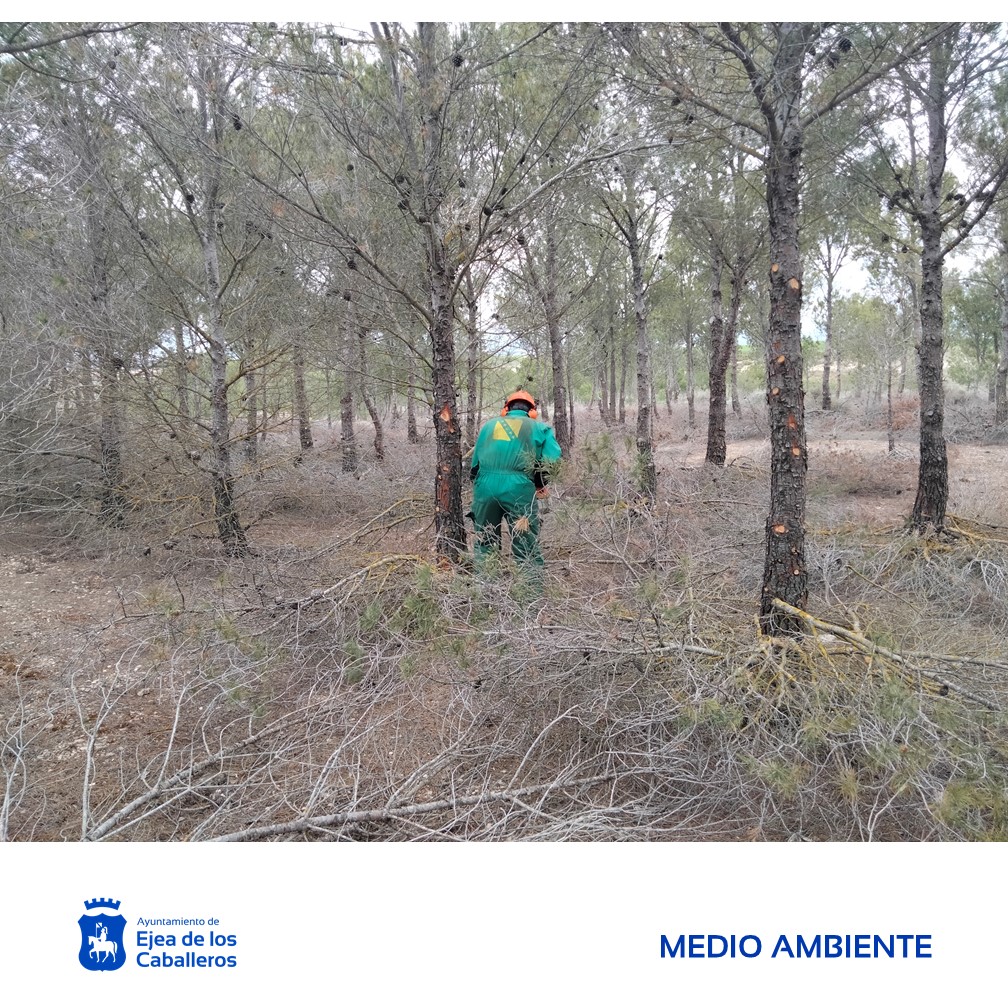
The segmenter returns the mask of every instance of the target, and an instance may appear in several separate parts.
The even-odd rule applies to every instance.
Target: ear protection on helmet
[[[520,401],[532,404],[527,416],[535,420],[538,416],[535,399],[533,395],[525,390],[520,389],[506,397],[501,413],[502,417],[506,415],[511,407],[512,403]]]

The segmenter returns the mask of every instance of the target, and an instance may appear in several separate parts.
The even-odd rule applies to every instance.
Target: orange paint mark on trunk
[[[787,530],[786,526],[782,524],[777,524],[772,527],[772,529],[775,533],[779,535],[785,534]]]
[[[798,291],[800,288],[800,282],[795,278],[791,278],[788,282],[788,287],[793,291]]]
[[[789,430],[796,430],[798,425],[796,420],[793,414],[789,413],[787,419],[787,426]]]

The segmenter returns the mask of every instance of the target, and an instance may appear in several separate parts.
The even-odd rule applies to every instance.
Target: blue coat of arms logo
[[[121,901],[104,898],[85,900],[86,913],[79,918],[81,933],[81,945],[78,957],[82,967],[92,971],[115,970],[124,965],[126,960],[124,941],[125,918],[117,912]]]

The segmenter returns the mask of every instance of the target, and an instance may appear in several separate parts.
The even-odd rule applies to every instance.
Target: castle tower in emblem
[[[104,898],[85,900],[86,913],[80,917],[78,922],[81,930],[81,945],[78,958],[83,967],[92,971],[116,970],[126,962],[124,943],[125,918],[118,912],[120,901]]]

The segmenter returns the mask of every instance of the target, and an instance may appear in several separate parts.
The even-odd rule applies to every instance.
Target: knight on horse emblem
[[[86,913],[80,917],[78,922],[81,930],[81,945],[78,957],[82,966],[93,971],[115,970],[124,965],[126,958],[123,939],[126,920],[120,913],[110,913],[118,910],[120,902],[116,900],[101,898],[85,901]]]

